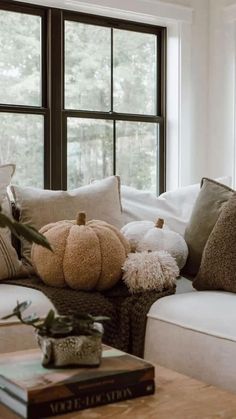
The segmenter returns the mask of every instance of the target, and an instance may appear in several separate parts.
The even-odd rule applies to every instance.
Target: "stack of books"
[[[46,369],[41,366],[41,353],[38,349],[0,355],[0,402],[25,418],[34,419],[58,415],[106,404],[113,403],[141,396],[153,394],[155,390],[154,379],[154,367],[148,362],[113,348],[104,345],[101,365],[96,368],[72,368]]]

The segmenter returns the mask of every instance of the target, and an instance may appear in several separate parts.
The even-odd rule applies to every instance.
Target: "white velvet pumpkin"
[[[139,243],[143,238],[146,233],[151,229],[155,227],[155,223],[151,221],[144,220],[142,221],[134,221],[129,223],[122,227],[121,231],[123,234],[129,241],[131,247],[131,251],[133,252],[137,251],[137,248]],[[164,223],[162,227],[164,230],[168,229],[168,228]]]
[[[142,252],[143,251],[159,251],[164,250],[168,252],[176,261],[179,269],[183,268],[186,262],[188,254],[188,248],[186,243],[184,239],[180,234],[170,230],[164,225],[164,219],[158,219],[156,223],[148,221],[137,221],[129,223],[123,227],[121,231],[124,235],[129,241],[131,246],[132,251]]]

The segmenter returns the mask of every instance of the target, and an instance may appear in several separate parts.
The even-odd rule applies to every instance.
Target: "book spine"
[[[52,401],[52,392],[56,395],[56,399],[63,397],[63,388],[73,396],[80,396],[81,392],[94,392],[105,391],[111,388],[121,388],[127,385],[134,385],[143,381],[154,380],[155,371],[153,365],[144,369],[137,370],[133,371],[132,370],[124,372],[104,376],[100,376],[93,379],[80,381],[76,382],[66,381],[62,384],[51,388],[51,393],[46,389],[41,390],[37,391],[29,392],[28,397],[28,403],[32,404],[36,404],[41,402],[45,402]]]
[[[47,417],[64,414],[85,409],[117,402],[139,397],[153,394],[155,390],[155,384],[153,379],[139,382],[136,384],[119,387],[108,390],[102,390],[94,392],[86,392],[82,393],[78,396],[74,396],[54,401],[30,405],[28,405],[28,412],[27,419],[38,419],[43,417]]]

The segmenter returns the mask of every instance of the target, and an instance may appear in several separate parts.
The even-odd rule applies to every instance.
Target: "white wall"
[[[201,177],[206,175],[208,167],[207,153],[208,111],[208,64],[209,8],[208,0],[172,0],[172,3],[193,8],[193,19],[190,25],[183,24],[180,29],[183,33],[181,39],[182,60],[181,79],[181,92],[179,106],[181,110],[179,150],[179,167],[178,180],[167,163],[167,188],[172,189],[176,187],[193,183],[200,181]],[[167,147],[171,147],[172,153],[176,150],[173,145],[172,138],[168,137]],[[170,167],[173,163],[173,157],[167,160]],[[162,0],[163,3],[168,3],[168,0]],[[171,95],[167,98],[171,101]]]
[[[189,139],[181,137],[181,173],[179,183],[183,185],[197,181],[203,176],[216,177],[227,175],[232,177],[233,186],[236,186],[236,0],[174,0],[174,3],[194,7],[194,18],[191,27],[192,38],[184,40],[191,44],[191,57],[189,57],[191,63],[190,90],[191,122],[184,127],[189,130]]]
[[[191,108],[189,126],[187,121],[184,121],[188,128],[188,135],[183,141],[181,149],[181,171],[180,184],[185,185],[199,181],[206,172],[208,165],[206,149],[207,138],[208,120],[207,114],[208,112],[208,45],[208,0],[189,0],[189,4],[194,8],[191,39],[185,39],[185,43],[190,43],[190,47],[191,55],[189,56],[190,64],[190,101],[189,105]]]
[[[235,24],[236,15],[234,7],[232,10],[232,5],[236,5],[236,1],[222,0],[210,0],[209,53],[209,94],[208,113],[209,117],[208,136],[208,156],[209,166],[208,170],[210,176],[217,176],[225,174],[231,175],[233,179],[233,186],[236,182],[236,175],[235,162],[236,158],[235,147],[235,80],[236,75],[235,66],[235,43],[236,39]]]

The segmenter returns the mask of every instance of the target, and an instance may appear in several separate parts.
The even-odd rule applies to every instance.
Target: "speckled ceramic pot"
[[[38,343],[43,355],[42,362],[42,366],[53,368],[67,366],[99,366],[101,361],[102,347],[102,335],[83,336],[85,335],[77,336],[70,336],[59,338],[54,338],[43,336],[41,336],[38,333],[37,338]]]

